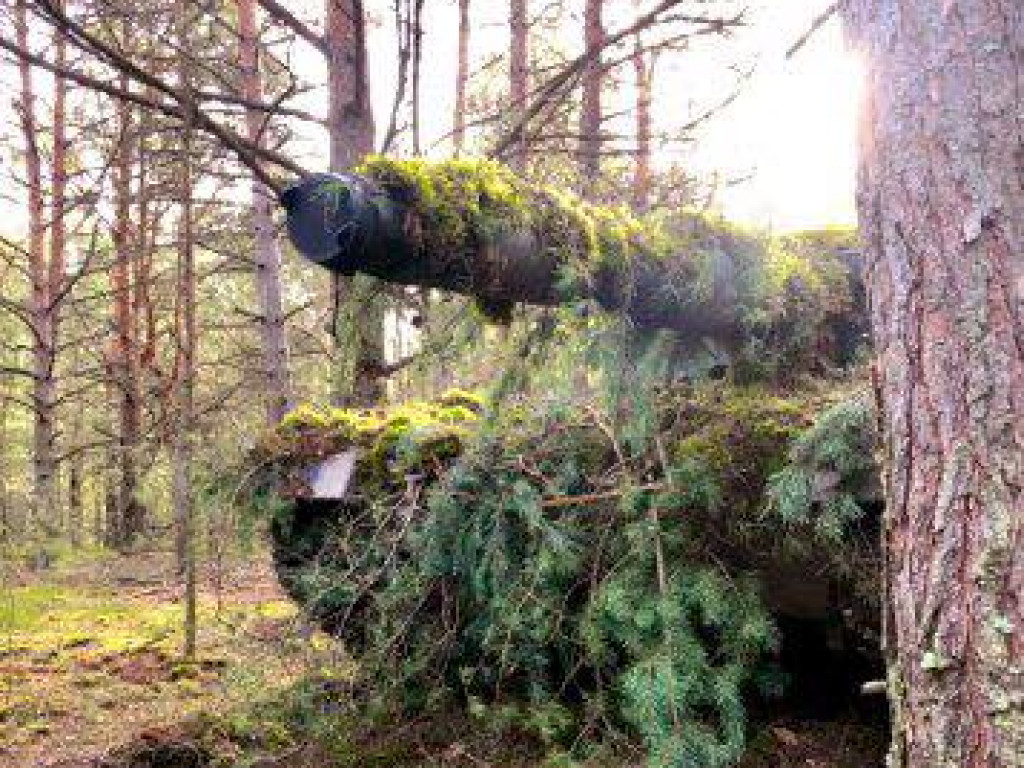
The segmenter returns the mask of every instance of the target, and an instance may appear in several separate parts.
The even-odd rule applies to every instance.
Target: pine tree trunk
[[[25,161],[28,191],[30,303],[33,337],[33,468],[34,494],[33,499],[34,523],[49,531],[53,532],[59,503],[56,487],[54,400],[54,346],[49,273],[46,251],[46,220],[42,181],[42,160],[37,140],[39,128],[36,117],[35,95],[31,68],[27,61],[20,61],[19,68],[21,91],[21,124],[25,146]],[[20,0],[15,5],[15,21],[17,44],[27,50],[29,41],[29,25],[26,1]]]
[[[119,417],[119,437],[117,464],[119,471],[115,526],[111,532],[114,545],[120,548],[128,548],[143,528],[141,506],[137,500],[138,475],[136,463],[141,433],[141,395],[139,389],[139,373],[132,293],[132,271],[133,252],[136,245],[131,223],[132,167],[135,124],[130,106],[123,102],[118,105],[120,140],[113,168],[114,220],[112,235],[114,247],[114,263],[111,273],[111,290],[113,301],[114,349],[112,363]],[[125,88],[128,81],[121,79]]]
[[[14,527],[9,480],[11,476],[9,464],[9,448],[11,444],[9,429],[9,417],[11,405],[8,386],[12,377],[0,375],[0,544],[10,541],[14,533]],[[0,263],[0,285],[6,284],[7,276],[12,270],[8,264]]]
[[[66,229],[65,220],[67,177],[67,159],[66,108],[67,83],[64,78],[55,75],[53,85],[53,141],[51,164],[50,247],[48,266],[47,309],[49,320],[49,353],[46,401],[51,404],[51,411],[55,410],[57,401],[57,383],[56,374],[57,352],[59,348],[60,312],[66,286]],[[53,40],[56,66],[66,67],[67,51],[66,36],[62,28],[54,26]],[[60,527],[64,529],[64,505],[59,503],[54,513]],[[55,476],[55,485],[60,481]]]
[[[14,532],[8,483],[9,472],[7,447],[10,443],[8,432],[8,422],[9,402],[5,390],[3,378],[0,378],[0,544],[6,543],[11,539]],[[0,279],[4,274],[0,272]]]
[[[195,397],[198,345],[197,308],[197,281],[193,237],[193,125],[186,119],[182,128],[179,195],[180,221],[178,240],[179,301],[177,316],[177,347],[179,358],[175,413],[176,427],[172,445],[172,495],[177,531],[177,543],[179,571],[184,577],[184,632],[183,659],[193,661],[196,655],[197,615],[196,511],[193,484],[193,445],[195,438]],[[183,56],[179,62],[179,83],[183,103],[192,104],[194,97],[189,59]],[[183,50],[189,50],[189,33],[192,28],[189,0],[179,0],[179,40]]]
[[[92,541],[97,545],[102,545],[106,540],[105,527],[105,505],[106,495],[105,482],[99,486],[98,490],[94,492],[92,500],[93,504],[92,535]]]
[[[864,53],[869,75],[862,131],[859,207],[866,257],[879,390],[885,423],[886,524],[885,529],[886,644],[894,722],[891,766],[914,768],[975,768],[1018,765],[1024,750],[1024,593],[1024,545],[1021,489],[1024,485],[1024,331],[1021,310],[1024,299],[1024,149],[1021,136],[1021,77],[1024,72],[1024,19],[1017,3],[962,0],[938,6],[907,0],[848,0],[843,9],[851,36]]]
[[[651,113],[653,58],[649,61],[644,49],[643,36],[638,31],[634,37],[634,50],[632,60],[634,72],[636,135],[636,149],[632,196],[634,209],[641,212],[647,211],[650,191],[651,128],[652,124]],[[634,0],[634,4],[639,9],[641,0]]]
[[[423,25],[423,9],[425,0],[414,0],[412,22],[412,63],[411,84],[412,88],[411,101],[411,118],[412,150],[414,155],[419,157],[422,153],[421,138],[422,129],[421,120],[421,94],[423,38],[424,34]]]
[[[192,201],[190,160],[185,160],[182,169],[182,191],[179,203],[181,210],[178,237],[178,263],[179,281],[175,323],[176,327],[176,375],[173,382],[174,390],[173,432],[171,440],[172,482],[172,503],[175,526],[175,548],[178,574],[185,577],[187,587],[194,568],[194,502],[192,490],[192,443],[194,436],[194,401],[197,343],[196,308],[196,281],[192,227]],[[191,153],[191,147],[186,139],[183,152]]]
[[[374,124],[369,95],[364,9],[362,0],[325,0],[325,38],[328,62],[329,94],[330,167],[334,171],[344,171],[354,166],[366,155],[373,151]]]
[[[65,460],[67,468],[67,524],[65,531],[73,547],[81,546],[84,527],[84,503],[83,494],[85,451],[78,447],[82,445],[86,414],[84,408],[75,408],[69,416],[68,443],[75,447]],[[79,370],[83,351],[77,346],[72,349],[71,370]]]
[[[326,0],[325,38],[329,71],[330,131],[330,169],[335,172],[343,172],[350,169],[373,150],[374,126],[370,101],[364,12],[362,0]],[[336,356],[334,375],[334,399],[340,404],[359,406],[373,405],[383,397],[384,389],[379,376],[384,367],[384,309],[377,280],[364,275],[350,277],[334,276],[334,300],[338,309],[335,322]]]
[[[590,197],[599,181],[600,171],[602,116],[601,94],[603,80],[602,59],[599,54],[591,58],[585,66],[582,73],[583,92],[579,130],[579,165],[581,194]],[[588,51],[600,49],[603,43],[604,35],[602,20],[603,0],[586,0],[584,23],[585,47]]]
[[[527,107],[529,36],[527,0],[510,0],[510,97],[512,124],[519,122]],[[526,142],[525,134],[519,134],[508,156],[508,165],[520,173],[525,170],[527,161]]]
[[[470,12],[470,0],[459,0],[458,56],[455,89],[455,97],[453,137],[453,153],[456,158],[464,152],[466,128],[466,102],[469,74]]]
[[[82,484],[84,472],[82,455],[81,451],[71,458],[68,474],[68,536],[73,547],[80,547],[82,543],[82,537],[84,517],[83,494]]]
[[[157,153],[152,150],[150,138],[157,136],[157,123],[152,113],[144,110],[139,115],[136,165],[138,177],[137,222],[133,264],[133,302],[134,336],[139,364],[139,375],[144,378],[148,373],[155,381],[163,377],[156,360],[156,314],[152,297],[153,271],[153,262],[157,252],[162,222],[158,206],[154,205],[155,185],[150,184],[151,169],[159,162]],[[152,89],[147,89],[147,96],[153,97]]]
[[[66,271],[66,231],[65,220],[67,177],[67,152],[68,148],[66,114],[67,83],[63,77],[55,76],[53,86],[53,142],[51,164],[51,211],[49,281],[50,305],[53,343],[56,350],[59,334],[59,308],[65,287]],[[55,26],[53,40],[56,66],[62,68],[66,66],[67,52],[66,35],[61,27]]]
[[[275,234],[272,212],[276,204],[276,198],[267,187],[254,178],[252,194],[252,215],[255,244],[256,288],[260,310],[259,324],[263,355],[263,381],[266,419],[269,424],[276,424],[285,413],[290,399],[291,385],[288,369],[288,356],[281,283],[281,254]],[[250,101],[259,102],[263,100],[261,77],[259,67],[255,0],[238,0],[239,55],[244,97]],[[247,137],[254,143],[261,144],[264,125],[262,112],[250,108],[246,112]]]
[[[102,501],[99,508],[96,530],[96,540],[111,548],[117,546],[118,524],[117,495],[116,491],[117,485],[116,480],[118,461],[116,448],[112,448],[107,451],[107,460],[103,477]]]

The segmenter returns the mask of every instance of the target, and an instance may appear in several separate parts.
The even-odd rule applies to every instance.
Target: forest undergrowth
[[[569,766],[567,759],[549,751],[532,736],[507,723],[454,710],[411,719],[366,714],[352,707],[352,663],[340,644],[313,628],[281,593],[265,553],[256,553],[222,568],[205,568],[200,591],[200,656],[194,664],[181,663],[181,591],[169,556],[151,552],[125,556],[61,549],[51,566],[41,569],[19,562],[6,562],[0,618],[0,763],[11,768],[138,768],[208,766]],[[872,764],[885,742],[879,727],[853,708],[819,718],[804,708],[788,707],[759,715],[742,767],[783,766],[854,768]],[[631,766],[643,764],[641,755],[599,754],[585,765]]]

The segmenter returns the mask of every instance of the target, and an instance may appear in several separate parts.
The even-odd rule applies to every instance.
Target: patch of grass
[[[161,556],[149,554],[125,558],[68,558],[39,573],[6,571],[6,587],[0,590],[0,765],[27,766],[46,760],[93,757],[149,728],[176,722],[199,711],[222,712],[270,695],[304,675],[311,664],[328,664],[320,657],[338,652],[334,644],[302,630],[294,605],[281,597],[266,563],[244,564],[225,579],[226,589],[219,597],[207,581],[201,585],[199,619],[199,658],[195,664],[181,665],[183,611],[180,586],[158,577],[171,569]],[[239,670],[255,672],[248,680]]]
[[[9,588],[0,606],[0,651],[15,654],[20,652],[47,651],[60,655],[72,651],[75,658],[81,658],[83,653],[121,652],[152,645],[167,647],[167,641],[173,639],[181,622],[181,608],[175,604],[159,603],[148,604],[119,597],[115,593],[94,589],[43,584]],[[204,607],[204,618],[209,618],[211,605]]]

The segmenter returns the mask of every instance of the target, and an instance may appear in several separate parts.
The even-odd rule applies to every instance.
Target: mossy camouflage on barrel
[[[778,237],[740,229],[719,218],[694,212],[638,217],[624,207],[597,206],[558,189],[530,184],[500,164],[478,160],[429,161],[368,158],[353,174],[309,176],[284,192],[290,237],[302,254],[336,273],[362,272],[396,283],[443,289],[473,296],[492,317],[507,319],[514,303],[553,305],[592,299],[606,311],[622,313],[640,328],[671,328],[689,340],[710,339],[721,345],[783,346],[806,357],[819,352],[845,362],[866,331],[856,237],[851,231],[837,230]]]

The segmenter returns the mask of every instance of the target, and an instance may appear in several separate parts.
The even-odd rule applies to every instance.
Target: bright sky
[[[861,72],[856,58],[845,46],[837,17],[830,19],[790,61],[784,53],[808,28],[830,0],[751,0],[748,27],[725,44],[713,37],[695,44],[692,55],[676,60],[676,68],[661,65],[656,73],[655,120],[683,122],[689,110],[701,111],[727,93],[730,82],[722,82],[730,63],[756,63],[755,74],[745,85],[741,96],[703,130],[697,143],[663,151],[661,162],[677,160],[706,175],[717,174],[723,179],[750,178],[747,182],[722,188],[718,203],[727,217],[780,231],[855,222],[856,123],[861,91]],[[425,146],[451,130],[457,25],[456,0],[431,0],[427,5],[423,107]],[[476,62],[508,50],[507,3],[474,0],[471,58]],[[379,132],[383,130],[394,86],[392,27],[385,23],[370,36],[371,76]],[[606,27],[612,32],[636,17],[632,0],[606,0]],[[734,10],[739,5],[725,0],[703,0],[699,12],[713,15],[717,4]],[[566,47],[581,46],[581,24],[569,22]]]
[[[698,166],[740,175],[746,167],[753,175],[748,183],[731,188],[724,194],[723,207],[729,217],[782,230],[820,226],[831,223],[855,223],[856,128],[862,90],[861,62],[845,47],[838,18],[829,20],[790,61],[783,55],[824,8],[829,0],[777,0],[760,13],[751,43],[760,51],[758,70],[741,98],[701,137]]]
[[[829,2],[825,0],[753,0],[750,28],[741,33],[725,55],[713,38],[675,68],[658,69],[655,117],[673,115],[682,121],[688,108],[702,109],[727,90],[724,66],[734,60],[757,61],[756,72],[737,101],[700,132],[698,143],[663,153],[654,162],[681,160],[690,168],[725,179],[748,178],[745,182],[723,188],[718,203],[727,217],[781,231],[837,223],[854,223],[855,126],[860,94],[860,74],[856,60],[845,49],[837,21],[833,19],[789,62],[783,54]],[[422,106],[425,146],[450,131],[455,71],[457,16],[455,0],[430,0],[426,6]],[[369,0],[366,7],[378,10],[382,21],[370,34],[371,84],[379,133],[385,129],[393,97],[395,77],[393,32],[387,2]],[[477,64],[488,56],[507,51],[506,3],[475,0],[472,57]],[[318,55],[308,51],[298,54],[296,67],[311,83],[324,81],[323,65]],[[296,148],[311,168],[326,163],[326,141],[318,136]],[[0,228],[13,235],[22,226],[22,210],[0,198]],[[610,31],[633,16],[633,0],[607,0]],[[318,17],[323,0],[296,0],[288,5],[312,20]],[[304,106],[314,112],[326,113],[324,92],[310,93]],[[577,23],[567,28],[566,48],[583,44],[575,38],[581,28]],[[715,1],[702,3],[701,10],[712,14]],[[5,101],[13,94],[10,88],[3,88]],[[443,154],[448,148],[443,144],[435,153]]]

